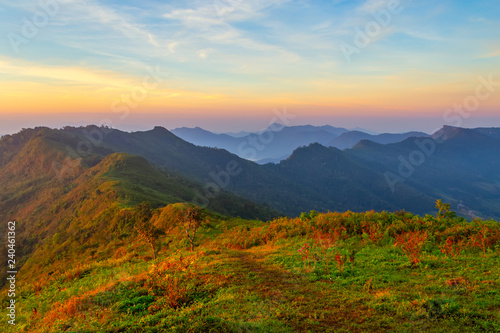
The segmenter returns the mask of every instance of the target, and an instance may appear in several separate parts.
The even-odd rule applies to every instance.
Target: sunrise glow
[[[59,114],[59,121],[70,123],[98,123],[104,114],[115,119],[116,126],[131,126],[138,118],[154,120],[166,127],[206,125],[216,131],[234,124],[245,125],[244,119],[254,119],[246,127],[265,126],[272,114],[272,109],[285,107],[294,114],[296,123],[311,122],[344,125],[341,121],[357,119],[366,127],[362,120],[372,117],[395,118],[432,118],[444,123],[446,110],[474,94],[480,78],[492,77],[492,82],[500,82],[499,22],[500,6],[489,1],[449,2],[376,0],[354,1],[232,1],[149,1],[145,3],[62,0],[45,1],[43,7],[36,1],[13,2],[2,0],[0,15],[3,37],[0,41],[0,115],[4,120],[0,125],[0,134],[15,132],[22,126],[12,120],[21,115],[43,121],[46,114]],[[489,123],[498,116],[500,93],[491,93],[467,119],[475,124]],[[120,107],[129,109],[126,117],[118,117]]]

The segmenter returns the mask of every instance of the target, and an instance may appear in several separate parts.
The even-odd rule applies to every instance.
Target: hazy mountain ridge
[[[210,183],[218,185],[216,190],[227,190],[257,202],[269,204],[272,208],[291,215],[312,209],[325,210],[407,209],[419,213],[425,213],[433,210],[433,201],[443,196],[457,206],[460,202],[488,216],[500,216],[495,197],[498,193],[497,174],[500,141],[495,137],[496,130],[488,129],[489,136],[474,130],[445,127],[433,136],[448,136],[443,143],[434,142],[435,150],[428,156],[422,153],[426,160],[414,170],[409,177],[400,177],[401,158],[406,160],[421,148],[415,143],[431,139],[426,137],[410,138],[398,143],[384,145],[362,140],[355,147],[343,151],[314,144],[296,149],[289,158],[278,164],[260,166],[225,150],[196,146],[181,139],[161,126],[149,131],[128,133],[117,130],[107,130],[101,142],[81,163],[92,166],[113,152],[120,152],[141,156],[160,168],[194,179],[206,185]],[[64,151],[65,145],[76,147],[79,140],[86,140],[84,131],[96,131],[98,127],[90,126],[86,128],[67,127],[63,130],[50,130],[54,142]],[[386,176],[388,172],[401,179],[395,185],[396,192],[392,192]],[[242,170],[235,176],[227,177],[225,168],[232,163]],[[1,143],[11,142],[11,151],[19,146],[12,138],[6,137]],[[195,196],[207,197],[206,188],[200,190]],[[311,126],[298,129],[302,132],[315,129]],[[8,158],[9,152],[2,152],[2,160]],[[481,198],[485,198],[481,205]]]
[[[296,148],[316,142],[326,145],[332,140],[348,130],[343,128],[338,128],[327,125],[323,126],[302,125],[289,127],[275,123],[260,132],[252,133],[242,136],[235,137],[228,134],[216,134],[198,127],[194,128],[179,128],[172,130],[172,133],[189,142],[199,146],[222,148],[241,157],[255,161],[260,164],[265,164],[269,162],[276,162],[289,156]]]
[[[429,135],[425,133],[413,131],[411,132],[394,134],[388,133],[373,135],[366,133],[358,131],[351,131],[342,134],[331,142],[330,141],[329,145],[340,149],[346,149],[354,147],[358,143],[363,140],[367,140],[378,143],[383,144],[395,143],[403,141],[411,137],[425,137]]]
[[[349,130],[328,125],[320,126],[305,125],[291,126],[286,126],[276,123],[259,132],[235,136],[224,133],[216,134],[198,127],[190,128],[185,127],[173,129],[172,133],[184,140],[199,146],[222,148],[243,158],[249,159],[261,164],[276,163],[287,158],[296,148],[314,143],[319,143],[325,146],[332,146],[341,149],[351,148],[361,140],[369,140],[383,144],[399,142],[409,137],[429,136],[422,132],[412,132],[397,134],[371,134],[355,130]]]

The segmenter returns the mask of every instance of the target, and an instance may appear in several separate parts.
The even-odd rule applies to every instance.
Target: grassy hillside
[[[83,138],[82,129],[54,130],[39,128],[0,138],[0,215],[16,222],[16,281],[17,327],[6,327],[13,332],[270,332],[364,332],[420,332],[499,331],[500,291],[500,230],[498,222],[457,218],[446,205],[439,205],[439,215],[423,217],[402,211],[395,213],[308,213],[296,218],[275,218],[278,214],[268,207],[223,191],[210,197],[207,207],[196,209],[188,202],[205,188],[199,181],[236,157],[222,150],[194,147],[160,128],[148,132],[126,133],[112,130],[106,140],[83,158],[68,156],[68,147],[76,147]],[[403,187],[391,197],[377,196],[371,191],[384,185],[379,174],[366,166],[355,152],[379,150],[382,163],[392,160],[391,150],[405,152],[406,146],[382,146],[365,142],[349,153],[317,144],[298,149],[288,160],[276,165],[259,166],[249,161],[237,160],[242,169],[242,174],[232,178],[228,190],[241,189],[251,198],[293,211],[309,207],[339,207],[355,203],[359,210],[369,206],[388,205],[398,211],[404,201],[434,207],[429,196],[419,196],[414,187]],[[1,251],[0,283],[6,283],[7,251]],[[477,170],[478,176],[493,175],[496,161]],[[452,146],[460,141],[449,141],[439,149],[450,154],[458,154]],[[437,158],[419,170],[419,174],[429,174]],[[8,300],[3,287],[1,303],[5,312]],[[481,140],[491,143],[493,153],[497,144],[480,135]],[[465,163],[467,158],[455,155],[456,163]],[[182,166],[192,178],[185,178],[179,171]],[[0,239],[0,246],[5,248],[6,237]]]
[[[173,226],[161,239],[159,257],[153,262],[148,244],[132,234],[115,241],[114,252],[84,260],[75,258],[73,268],[34,279],[24,279],[19,287],[17,332],[338,332],[492,332],[500,331],[500,228],[497,222],[479,220],[469,223],[444,210],[438,217],[413,215],[407,212],[302,214],[298,219],[280,218],[266,223],[236,219],[224,219],[207,212],[210,222],[201,228],[195,249],[191,253],[183,230]],[[180,205],[172,205],[155,211],[151,221],[168,217]],[[102,243],[98,250],[107,246]]]
[[[62,131],[43,128],[26,130],[12,136],[4,136],[0,141],[0,182],[2,189],[0,196],[0,215],[4,217],[6,235],[7,221],[17,221],[16,234],[16,258],[18,269],[27,261],[26,268],[20,274],[35,276],[43,272],[47,273],[72,264],[72,258],[100,255],[96,248],[103,243],[113,249],[113,219],[120,210],[148,200],[155,207],[192,200],[196,191],[202,191],[202,184],[168,171],[155,169],[145,158],[121,153],[114,153],[106,148],[100,147],[84,158],[68,157],[67,146],[77,146],[78,138]],[[209,199],[207,208],[220,214],[252,218],[267,219],[277,216],[276,212],[263,205],[258,205],[246,199],[225,192],[221,192]],[[6,283],[7,251],[1,251],[0,287]],[[7,238],[1,237],[0,245],[3,249],[6,245]]]

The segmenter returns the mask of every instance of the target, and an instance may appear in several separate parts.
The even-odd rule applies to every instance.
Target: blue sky
[[[478,83],[478,77],[492,75],[500,80],[500,2],[491,0],[471,1],[412,1],[374,0],[352,1],[223,0],[209,1],[155,1],[41,0],[53,6],[44,10],[37,1],[0,1],[0,24],[3,37],[0,41],[0,96],[5,102],[0,108],[0,133],[16,131],[24,122],[15,115],[30,115],[29,120],[55,126],[64,123],[98,123],[102,117],[116,118],[111,105],[140,85],[149,67],[161,68],[164,78],[159,86],[148,92],[147,98],[133,105],[126,119],[113,119],[117,127],[147,127],[157,123],[170,128],[178,126],[200,126],[218,131],[263,128],[272,116],[272,109],[285,107],[296,115],[295,122],[339,125],[354,124],[379,130],[418,129],[429,130],[443,123],[443,115],[447,109],[473,93]],[[481,125],[497,118],[500,92],[491,95],[472,116],[464,120],[463,125]],[[355,46],[356,33],[378,25],[368,44],[347,57],[341,45]],[[22,26],[36,23],[39,19],[36,33],[27,36]],[[385,18],[387,27],[376,22],[376,16]],[[412,128],[418,118],[428,120]]]

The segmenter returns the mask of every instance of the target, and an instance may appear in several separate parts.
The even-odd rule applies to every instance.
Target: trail
[[[266,258],[271,251],[263,247],[235,252],[230,258],[234,269],[242,286],[251,291],[256,292],[270,304],[278,319],[285,322],[297,332],[340,332],[342,327],[351,327],[350,332],[365,332],[370,324],[366,322],[372,311],[360,301],[346,300],[344,295],[332,288],[333,282],[310,282],[306,275],[291,272],[271,263],[266,262]],[[369,332],[386,332],[378,327],[370,327]],[[359,330],[351,329],[357,325],[363,326]]]

